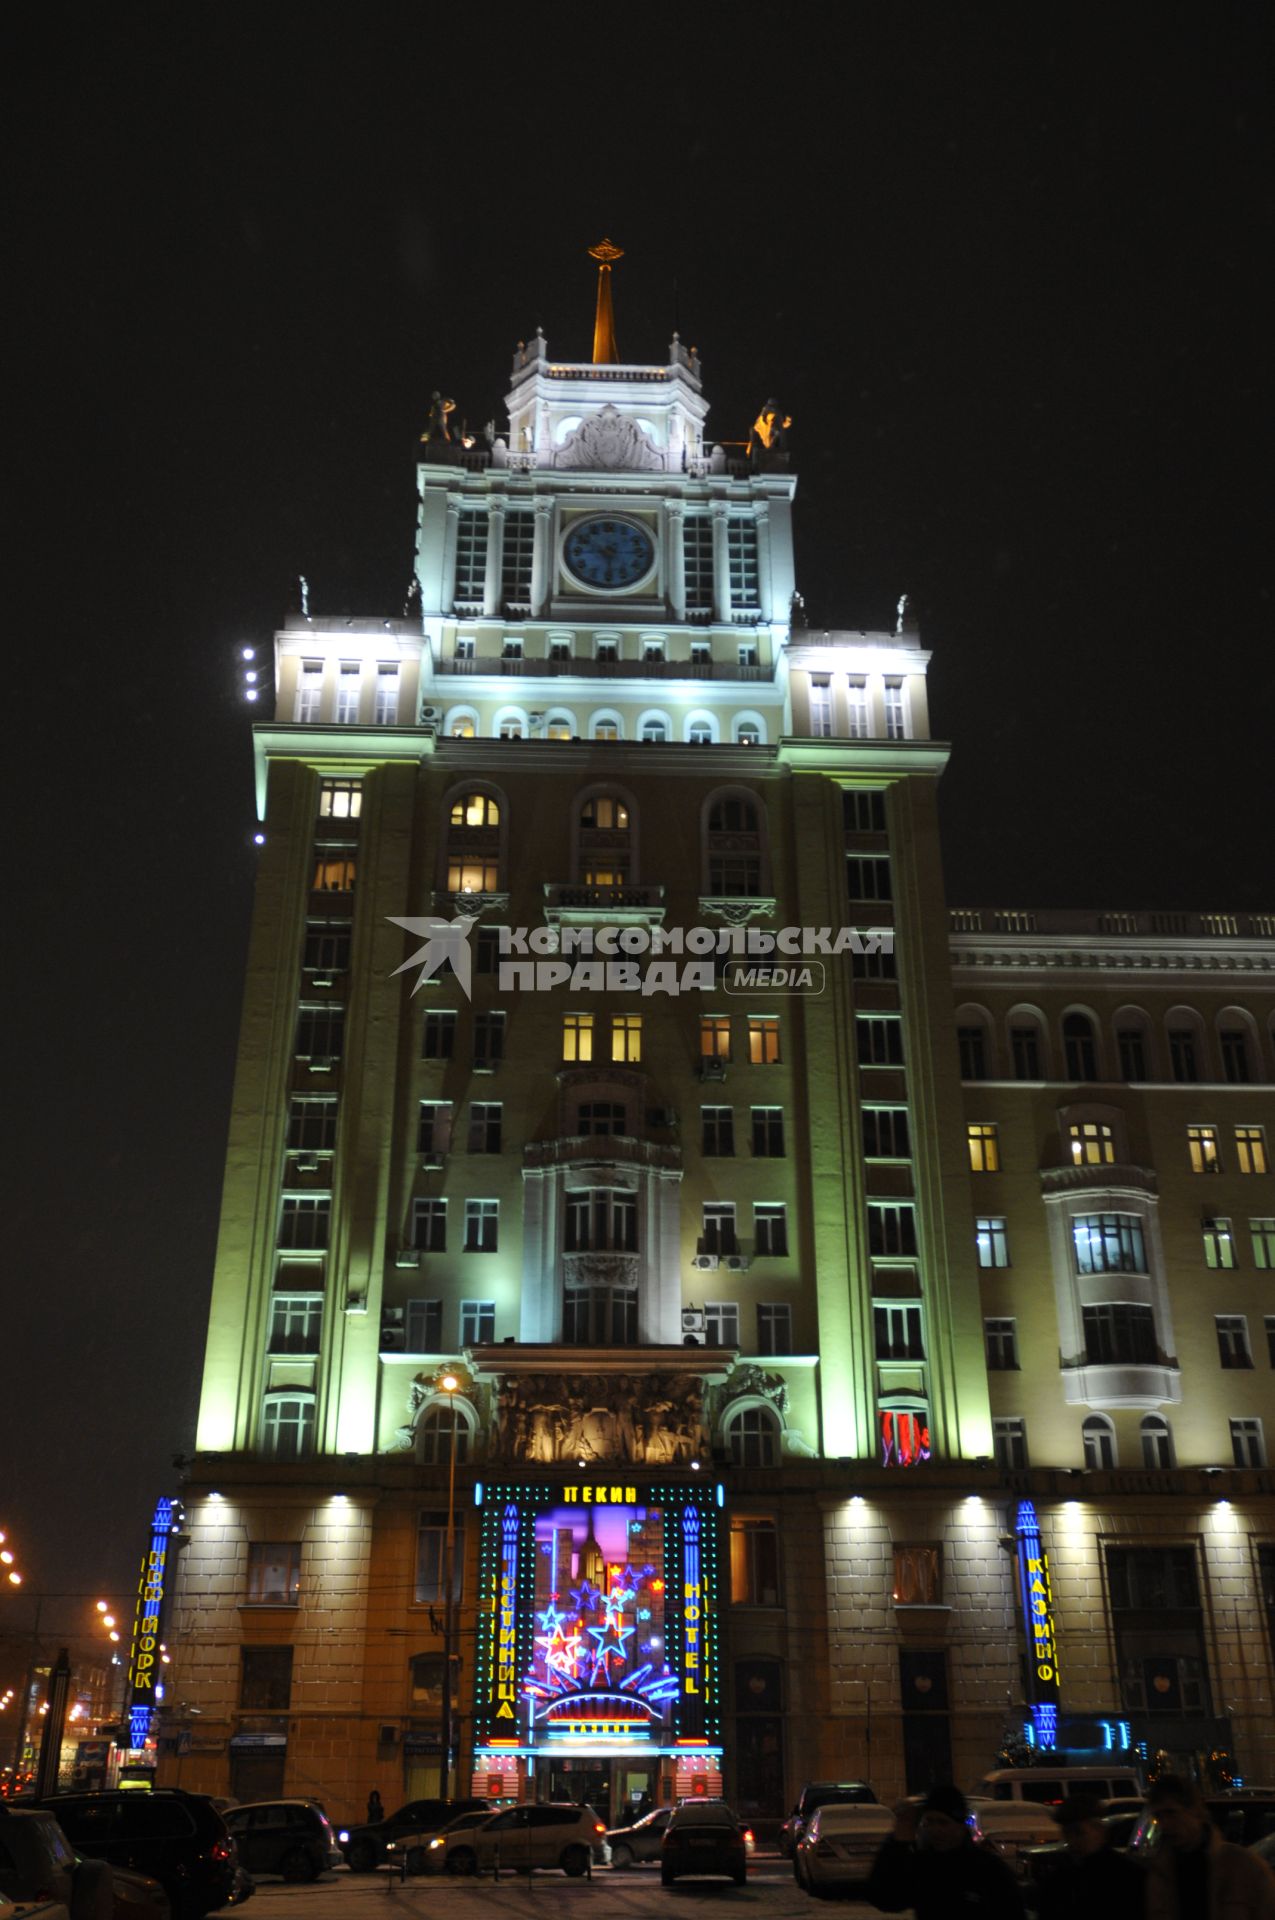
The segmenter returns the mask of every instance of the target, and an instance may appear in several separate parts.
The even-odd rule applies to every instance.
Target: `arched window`
[[[701,711],[690,713],[685,722],[685,738],[688,744],[701,745],[714,743],[718,737],[717,721],[711,714]]]
[[[469,707],[449,709],[445,724],[445,731],[448,736],[455,738],[472,738],[476,736],[478,716],[475,710]]]
[[[996,1064],[992,1024],[987,1009],[976,1005],[964,1005],[958,1009],[956,1019],[960,1076],[963,1081],[980,1081],[996,1078]]]
[[[1098,1078],[1097,1048],[1094,1023],[1088,1013],[1073,1011],[1064,1017],[1062,1029],[1063,1035],[1066,1079],[1077,1082],[1094,1081]]]
[[[453,1435],[455,1440],[455,1459],[462,1464],[469,1459],[474,1422],[468,1406],[451,1397],[426,1404],[418,1419],[415,1434],[415,1450],[418,1463],[424,1465],[450,1464]]]
[[[765,743],[765,726],[760,716],[751,712],[734,715],[732,722],[732,738],[735,743],[746,746],[759,746]]]
[[[449,815],[450,827],[478,828],[498,827],[500,823],[500,811],[498,802],[491,795],[475,791],[458,797],[452,804]]]
[[[1117,1463],[1115,1430],[1112,1421],[1105,1415],[1092,1414],[1083,1421],[1082,1438],[1085,1468],[1092,1470],[1114,1468]]]
[[[777,1415],[768,1407],[758,1402],[743,1407],[730,1414],[725,1424],[725,1439],[734,1465],[745,1467],[772,1467],[778,1464],[780,1453],[780,1428]]]
[[[1118,1010],[1113,1022],[1119,1078],[1128,1083],[1140,1083],[1157,1079],[1153,1034],[1150,1020],[1142,1009],[1131,1005]]]
[[[491,791],[474,788],[456,793],[448,804],[444,880],[445,890],[456,897],[494,894],[501,890],[504,861],[504,824],[507,810]]]
[[[924,1401],[913,1395],[896,1395],[881,1403],[878,1409],[878,1422],[883,1465],[910,1467],[929,1461],[931,1449],[928,1409]]]
[[[1143,1461],[1145,1467],[1152,1470],[1172,1468],[1175,1463],[1171,1430],[1167,1421],[1159,1414],[1148,1414],[1143,1418],[1140,1429]]]
[[[262,1416],[262,1451],[275,1460],[301,1460],[309,1457],[313,1447],[315,1424],[315,1395],[310,1392],[290,1390],[268,1393],[264,1398]]]
[[[667,742],[671,737],[671,730],[669,718],[665,713],[651,712],[642,715],[638,722],[637,736],[642,742],[659,743]]]
[[[570,741],[576,737],[578,731],[574,714],[564,709],[553,709],[546,715],[544,730],[546,739],[561,742]]]
[[[765,850],[764,813],[757,797],[745,789],[734,789],[710,796],[706,812],[704,891],[711,898],[757,898],[762,896],[765,878]]]
[[[590,716],[588,723],[588,735],[595,740],[603,740],[618,741],[624,737],[623,726],[620,714],[614,710],[604,709],[596,712]]]
[[[1195,1009],[1179,1006],[1170,1010],[1165,1019],[1165,1027],[1171,1076],[1174,1081],[1187,1084],[1210,1080],[1213,1076],[1209,1062],[1203,1021]]]
[[[1230,1084],[1248,1084],[1263,1077],[1260,1068],[1260,1052],[1256,1024],[1245,1010],[1232,1006],[1221,1010],[1216,1021],[1218,1050],[1224,1079]]]
[[[1019,1081],[1041,1081],[1049,1078],[1049,1054],[1045,1023],[1039,1010],[1030,1006],[1020,1005],[1012,1008],[1006,1018],[1010,1065],[1014,1078]]]
[[[573,832],[573,871],[577,883],[589,887],[622,888],[636,883],[638,876],[638,848],[635,813],[632,799],[626,792],[613,788],[588,790],[578,799]]]
[[[501,739],[523,739],[528,736],[529,728],[527,715],[523,709],[516,707],[505,707],[497,711],[493,727],[494,737]]]

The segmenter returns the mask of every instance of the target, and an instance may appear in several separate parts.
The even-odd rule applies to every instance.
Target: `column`
[[[681,623],[686,619],[684,551],[684,507],[682,501],[665,501],[664,507],[665,549],[666,560],[665,577],[665,594],[671,620]]]
[[[714,576],[713,609],[715,620],[729,625],[731,616],[728,537],[727,533],[728,507],[726,501],[716,500],[711,503]]]
[[[548,595],[551,576],[551,552],[553,500],[549,498],[537,498],[534,503],[534,532],[531,589],[531,618],[539,618],[543,616]]]
[[[483,613],[485,618],[499,617],[501,611],[503,566],[503,544],[506,509],[504,500],[492,499],[489,510]]]

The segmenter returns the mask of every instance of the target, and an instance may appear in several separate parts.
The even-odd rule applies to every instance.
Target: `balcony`
[[[1275,938],[1275,914],[1179,911],[1133,911],[1127,910],[954,908],[949,911],[950,931],[955,935],[1035,936],[1081,938],[1174,939]]]
[[[1100,1410],[1138,1409],[1154,1412],[1160,1405],[1179,1403],[1182,1396],[1180,1371],[1176,1359],[1158,1354],[1155,1360],[1096,1363],[1083,1359],[1063,1364],[1062,1373],[1065,1400],[1068,1404],[1088,1406]]]
[[[569,883],[554,883],[545,885],[545,920],[551,926],[584,926],[598,923],[661,926],[666,914],[663,885],[639,886],[630,885],[592,886]]]
[[[436,660],[434,670],[438,676],[516,678],[568,677],[618,681],[637,680],[773,683],[774,665],[742,665],[728,661],[652,660],[605,660],[579,656],[567,658],[507,658],[502,653],[461,658],[452,657]],[[752,613],[740,617],[732,616],[732,624],[756,624],[759,615]]]
[[[626,1135],[596,1134],[590,1135],[559,1136],[555,1139],[529,1143],[524,1149],[524,1166],[532,1168],[581,1163],[606,1163],[675,1170],[682,1166],[682,1155],[678,1148],[653,1143]]]
[[[1071,1193],[1131,1193],[1155,1198],[1158,1194],[1157,1174],[1152,1169],[1125,1163],[1094,1163],[1040,1169],[1041,1191],[1046,1197]]]

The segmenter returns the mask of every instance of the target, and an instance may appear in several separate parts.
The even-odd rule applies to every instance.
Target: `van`
[[[1145,1787],[1137,1767],[1114,1765],[1108,1766],[1039,1766],[995,1770],[985,1775],[976,1790],[979,1796],[1002,1801],[1016,1800],[1055,1805],[1076,1792],[1092,1793],[1105,1800],[1120,1798],[1143,1798]]]

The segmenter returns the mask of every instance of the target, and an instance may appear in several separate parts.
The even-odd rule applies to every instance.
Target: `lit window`
[[[1114,1164],[1116,1156],[1113,1128],[1108,1124],[1096,1122],[1071,1123],[1068,1134],[1073,1165]]]
[[[733,1202],[710,1202],[703,1205],[702,1230],[698,1251],[707,1255],[732,1256],[738,1253],[736,1231],[736,1210]]]
[[[701,1058],[729,1062],[731,1055],[731,1025],[729,1016],[704,1016],[700,1022],[700,1050]]]
[[[593,1060],[593,1040],[594,1018],[593,1014],[567,1014],[563,1019],[562,1059],[567,1063],[587,1063]]]
[[[1134,1272],[1144,1274],[1148,1271],[1141,1219],[1134,1215],[1104,1213],[1075,1216],[1072,1221],[1073,1242],[1077,1271],[1082,1274],[1110,1272]]]
[[[308,1457],[313,1445],[315,1415],[314,1396],[309,1393],[269,1393],[263,1402],[262,1423],[263,1450],[268,1456],[280,1460],[296,1460]]]
[[[319,818],[360,818],[361,812],[362,782],[356,779],[333,779],[321,779],[319,794]]]
[[[499,867],[495,860],[484,861],[473,859],[448,861],[446,880],[446,889],[450,894],[462,896],[495,893],[499,891]]]
[[[627,832],[630,825],[629,807],[621,800],[609,795],[599,795],[586,800],[581,808],[580,821],[582,829],[612,832]]]
[[[896,1605],[938,1605],[942,1603],[941,1549],[940,1545],[894,1545],[892,1552],[893,1567],[892,1598]]]
[[[734,1156],[733,1109],[728,1106],[702,1106],[701,1111],[701,1151],[705,1156],[718,1157]]]
[[[1205,1261],[1208,1268],[1216,1270],[1234,1270],[1237,1265],[1236,1250],[1229,1217],[1212,1217],[1204,1220],[1202,1232]]]
[[[1275,1270],[1275,1217],[1250,1218],[1249,1224],[1254,1268],[1268,1271]]]
[[[1000,1166],[999,1155],[998,1130],[995,1124],[985,1123],[972,1123],[967,1126],[967,1137],[971,1171],[978,1173],[998,1172]]]
[[[736,743],[748,747],[755,747],[761,745],[761,734],[760,729],[755,723],[747,721],[736,721],[734,729],[734,738]]]
[[[883,1465],[907,1467],[923,1463],[931,1457],[931,1446],[927,1409],[921,1404],[911,1401],[905,1403],[888,1404],[877,1410]]]
[[[413,1201],[411,1247],[419,1251],[434,1253],[446,1252],[447,1202],[445,1198],[419,1198]]]
[[[978,1264],[982,1269],[1009,1267],[1006,1219],[1002,1217],[978,1217],[976,1221],[976,1241]]]
[[[1212,1126],[1188,1126],[1187,1131],[1191,1170],[1195,1173],[1221,1173],[1221,1167],[1217,1129]]]
[[[739,1347],[739,1314],[738,1303],[705,1301],[705,1340],[708,1347]]]
[[[383,664],[378,666],[375,694],[374,721],[375,725],[397,725],[399,708],[399,667],[395,664]]]
[[[1258,1126],[1238,1126],[1234,1129],[1237,1156],[1238,1170],[1241,1174],[1266,1174],[1269,1170],[1264,1129]]]
[[[361,680],[361,667],[355,663],[342,663],[339,670],[337,689],[336,719],[338,724],[352,724],[358,721]]]
[[[357,875],[357,860],[352,850],[338,846],[316,846],[312,890],[316,892],[348,893],[354,891]]]
[[[296,1605],[300,1587],[301,1547],[299,1542],[284,1543],[250,1543],[248,1550],[248,1570],[246,1600],[249,1605]]]
[[[779,1603],[779,1571],[777,1529],[774,1518],[737,1514],[732,1516],[730,1526],[730,1596],[732,1605],[776,1607]]]
[[[453,718],[449,727],[450,736],[454,738],[474,738],[476,731],[476,724],[472,716],[464,715],[458,715]]]
[[[460,1343],[462,1347],[492,1343],[495,1338],[495,1305],[493,1301],[477,1300],[462,1300],[460,1308]]]
[[[792,1307],[786,1303],[760,1303],[757,1308],[757,1348],[759,1355],[787,1355],[792,1353]]]
[[[1264,1467],[1266,1459],[1262,1421],[1258,1418],[1241,1418],[1231,1418],[1229,1423],[1234,1465],[1241,1467]]]
[[[780,1022],[778,1016],[750,1016],[747,1023],[749,1058],[750,1064],[779,1064],[781,1059],[780,1044]]]
[[[545,738],[555,742],[570,742],[575,736],[574,720],[569,716],[557,715],[549,719],[545,727]]]
[[[470,1200],[465,1201],[465,1231],[464,1252],[495,1253],[498,1249],[498,1228],[499,1202],[495,1200]]]
[[[1242,1315],[1214,1315],[1220,1365],[1225,1369],[1252,1369],[1253,1363],[1248,1337],[1247,1318]]]
[[[754,1203],[753,1213],[754,1235],[754,1250],[756,1257],[786,1257],[788,1252],[786,1205],[782,1203]]]
[[[1016,1321],[1011,1318],[984,1318],[986,1364],[989,1370],[1017,1370],[1019,1366],[1016,1338]]]
[[[470,1108],[468,1151],[472,1153],[497,1153],[501,1151],[502,1139],[502,1103],[472,1102]]]
[[[873,1304],[875,1356],[878,1361],[924,1360],[925,1354],[920,1305],[911,1303]]]
[[[994,1456],[997,1465],[1010,1469],[1023,1469],[1029,1466],[1026,1423],[1021,1417],[1004,1417],[992,1419]]]
[[[755,1107],[751,1109],[752,1151],[754,1157],[785,1157],[784,1121],[783,1109],[779,1107]]]
[[[458,798],[450,807],[449,824],[454,827],[488,828],[498,826],[500,821],[499,805],[495,799],[485,793],[472,792]]]
[[[611,1044],[610,1058],[614,1062],[637,1064],[641,1058],[642,1020],[641,1015],[613,1015],[610,1022]]]

